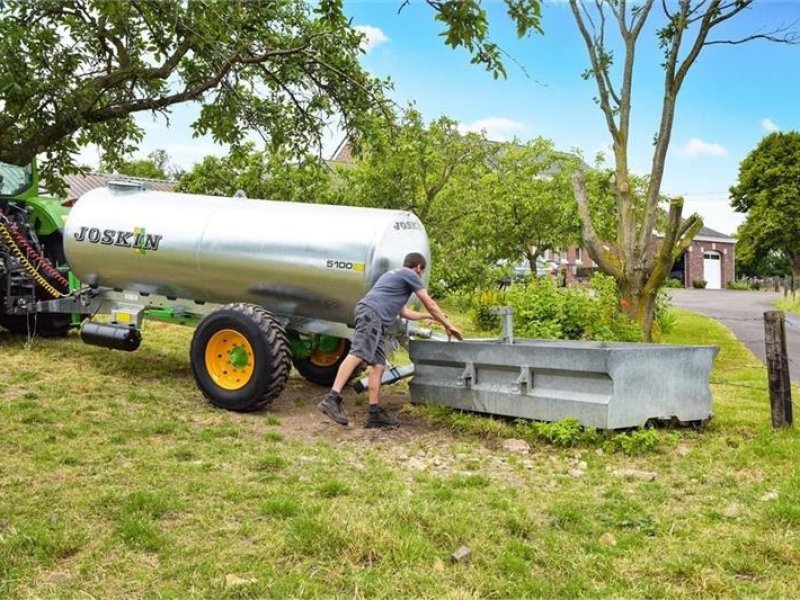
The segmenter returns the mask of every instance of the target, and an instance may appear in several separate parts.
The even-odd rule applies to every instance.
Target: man
[[[463,339],[461,331],[452,325],[425,288],[421,276],[426,267],[426,258],[421,254],[413,251],[405,257],[403,267],[389,271],[380,276],[374,285],[355,307],[355,331],[349,354],[341,363],[331,390],[318,405],[318,409],[335,422],[346,427],[348,419],[342,410],[342,390],[356,368],[364,361],[372,367],[368,380],[369,409],[365,422],[366,428],[398,426],[400,422],[380,406],[380,385],[386,362],[384,337],[385,329],[393,323],[398,316],[415,321],[432,318],[442,324],[449,338],[454,337],[459,340]],[[429,314],[412,310],[405,306],[413,292],[428,310]]]

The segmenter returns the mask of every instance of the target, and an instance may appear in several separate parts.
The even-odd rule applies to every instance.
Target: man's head
[[[421,253],[415,252],[411,252],[405,256],[403,266],[411,269],[417,271],[418,274],[421,274],[425,269],[427,265],[426,258]]]

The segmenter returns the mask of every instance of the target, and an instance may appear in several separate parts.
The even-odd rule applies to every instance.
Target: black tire
[[[28,335],[46,338],[65,337],[71,327],[71,314],[44,314],[26,315],[4,315],[0,316],[0,326],[17,335]]]
[[[292,362],[296,370],[309,382],[329,388],[334,382],[340,365],[348,354],[351,346],[350,340],[343,338],[339,338],[339,342],[336,348],[331,352],[323,353],[315,349],[309,357],[301,358],[292,356]],[[289,337],[296,338],[301,336],[291,331]],[[311,336],[312,348],[316,343],[315,336]]]
[[[279,396],[285,387],[291,370],[291,358],[288,341],[282,326],[269,312],[257,305],[238,303],[223,306],[206,316],[195,329],[190,349],[191,368],[198,388],[211,403],[221,408],[239,412],[250,412],[262,409]],[[212,356],[211,360],[216,362],[208,362],[207,349],[213,349],[215,335],[231,329],[239,338],[245,340],[252,350],[252,365],[248,364],[249,373],[239,388],[227,389],[215,381],[215,374],[210,371],[221,362]],[[220,359],[225,360],[220,353]]]

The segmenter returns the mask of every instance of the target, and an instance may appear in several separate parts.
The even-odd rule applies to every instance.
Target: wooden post
[[[772,420],[773,428],[779,428],[791,425],[793,420],[790,376],[786,344],[784,314],[782,311],[769,311],[764,313],[766,357],[767,363]]]

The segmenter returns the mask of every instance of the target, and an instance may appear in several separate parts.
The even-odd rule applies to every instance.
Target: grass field
[[[82,345],[77,339],[24,341],[0,332],[0,596],[60,598],[453,597],[797,597],[800,562],[800,437],[795,430],[771,430],[764,367],[717,322],[681,311],[676,328],[665,342],[716,344],[722,347],[712,377],[715,417],[705,429],[659,429],[647,434],[644,445],[624,444],[624,438],[565,434],[552,444],[532,434],[528,453],[503,450],[503,441],[527,430],[506,422],[415,407],[402,412],[403,428],[388,432],[331,426],[312,409],[321,390],[293,376],[285,394],[264,414],[242,415],[211,409],[196,390],[188,366],[189,329],[149,324],[142,349],[130,356]],[[388,395],[391,406],[400,407],[407,397],[401,384]],[[464,544],[472,551],[468,560],[454,564],[449,556]],[[363,407],[348,397],[348,412],[363,415]]]
[[[778,300],[775,304],[776,308],[797,314],[800,314],[800,301],[792,299],[791,297]]]

